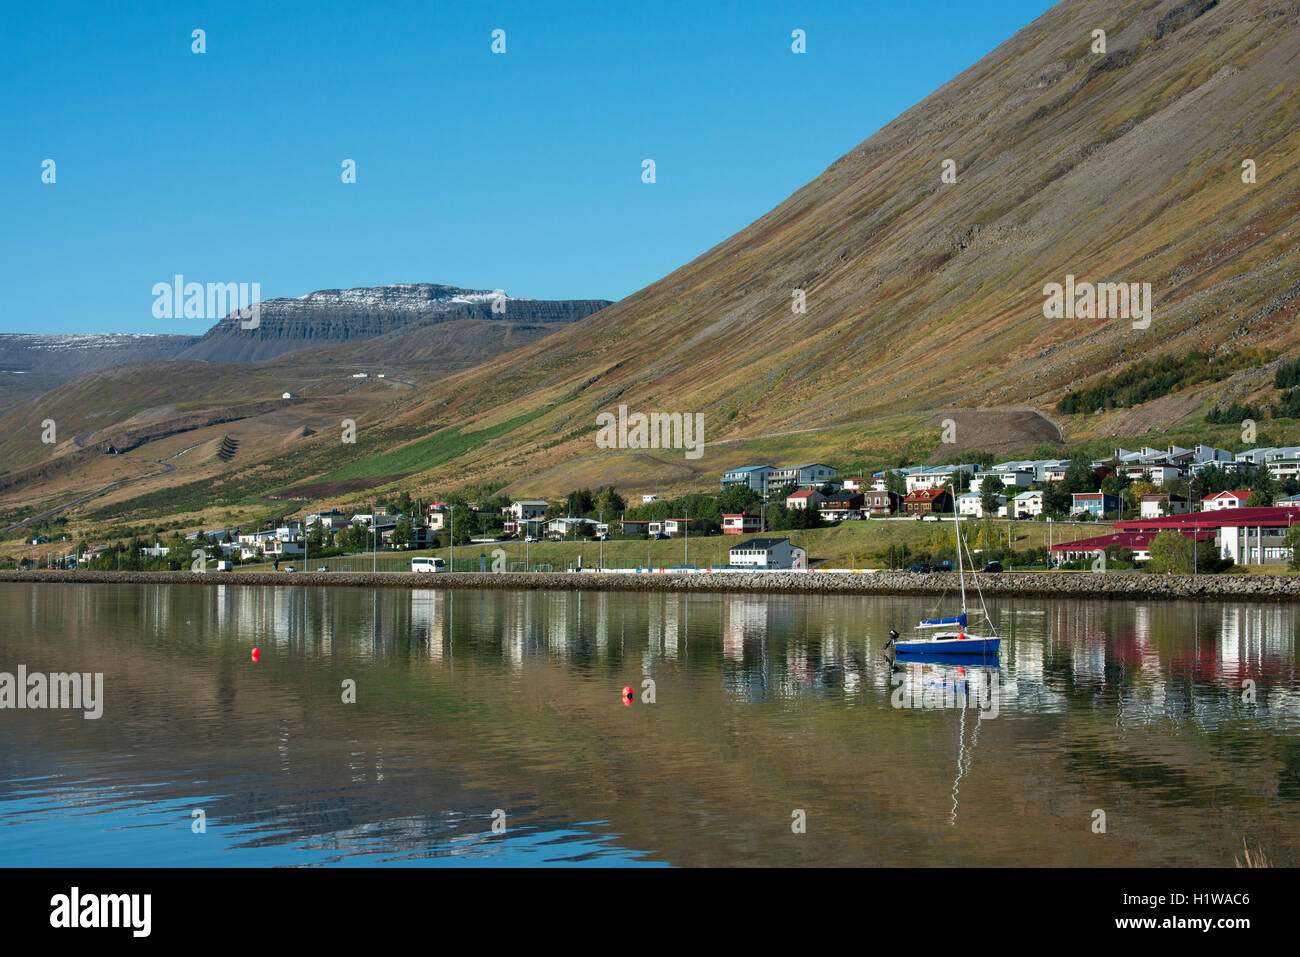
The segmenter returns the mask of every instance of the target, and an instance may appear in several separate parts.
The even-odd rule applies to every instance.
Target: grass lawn
[[[609,567],[669,567],[687,563],[700,567],[726,564],[728,549],[755,536],[691,535],[689,539],[608,541],[603,544],[588,540],[556,542],[545,541],[527,545],[519,540],[455,547],[457,570],[477,569],[479,556],[486,555],[490,571],[495,549],[503,550],[508,570],[521,570],[526,555],[531,566],[548,565],[558,571],[574,565],[599,566]],[[816,568],[868,568],[880,565],[873,556],[890,545],[925,550],[952,541],[952,523],[875,519],[857,522],[846,522],[832,528],[767,533],[766,537],[790,538],[793,544],[806,550]],[[450,560],[451,550],[445,548],[436,550],[384,551],[318,560],[289,559],[281,562],[312,572],[323,563],[335,571],[409,571],[411,558],[432,555]],[[1042,546],[1048,543],[1049,526],[1046,522],[996,521],[988,526],[1004,541],[1008,536],[1017,551]],[[1108,526],[1092,523],[1051,523],[1050,532],[1052,542],[1067,541],[1106,533]],[[962,525],[972,544],[983,523],[972,520]],[[268,565],[242,565],[236,570],[266,570]]]

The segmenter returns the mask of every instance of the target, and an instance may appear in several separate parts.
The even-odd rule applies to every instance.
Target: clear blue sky
[[[484,3],[50,3],[6,5],[0,30],[0,236],[0,332],[203,332],[210,321],[153,318],[151,287],[179,273],[197,282],[260,282],[262,297],[297,296],[322,288],[428,281],[541,298],[621,298],[680,266],[768,211],[865,138],[1050,8],[1049,0],[935,0],[931,2],[705,2],[597,3],[532,1]],[[807,31],[807,54],[790,52],[794,28]],[[494,28],[506,29],[507,53],[489,51]],[[191,53],[191,30],[205,29],[207,53]],[[640,182],[644,157],[658,164],[655,185]],[[341,162],[357,162],[357,184],[342,184]],[[40,182],[45,158],[57,162],[55,185]]]

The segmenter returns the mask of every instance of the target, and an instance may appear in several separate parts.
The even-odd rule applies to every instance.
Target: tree
[[[717,499],[720,514],[734,514],[757,509],[761,501],[760,497],[746,484],[733,484],[722,490]]]
[[[1096,474],[1092,471],[1086,458],[1076,457],[1068,465],[1060,485],[1061,491],[1067,494],[1079,492],[1093,492],[1098,490],[1100,482]]]
[[[1286,535],[1286,545],[1290,552],[1289,563],[1290,568],[1300,570],[1300,525],[1294,525],[1289,527]]]
[[[410,545],[413,539],[412,526],[410,520],[404,515],[397,522],[390,537],[391,544],[397,548],[405,548]]]
[[[996,515],[999,506],[998,499],[1001,493],[1002,483],[987,477],[981,481],[980,499],[982,515],[986,517]]]
[[[907,492],[905,476],[898,472],[894,471],[888,471],[885,476],[885,484],[886,490],[896,493],[901,498],[906,496]]]
[[[593,505],[596,512],[604,514],[606,518],[610,518],[625,510],[627,506],[625,499],[618,493],[614,486],[607,486],[598,490],[595,496]]]
[[[1183,574],[1191,574],[1194,569],[1194,549],[1192,539],[1172,529],[1167,529],[1156,535],[1149,544],[1150,560],[1148,564],[1149,570],[1159,573],[1168,572]]]

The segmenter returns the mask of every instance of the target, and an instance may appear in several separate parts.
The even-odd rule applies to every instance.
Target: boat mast
[[[967,611],[966,596],[964,585],[964,573],[962,561],[962,549],[961,536],[958,518],[958,508],[956,503],[955,486],[955,472],[949,486],[954,504],[954,523],[955,541],[958,561],[959,583],[961,590],[962,612],[964,617]]]

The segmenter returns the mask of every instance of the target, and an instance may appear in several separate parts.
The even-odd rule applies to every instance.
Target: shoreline
[[[242,585],[251,587],[318,586],[374,588],[466,589],[794,594],[893,595],[935,595],[957,589],[956,575],[944,573],[923,575],[903,572],[837,573],[732,572],[711,574],[528,573],[471,573],[413,574],[409,573],[141,572],[36,570],[32,571],[0,571],[0,582],[25,583]],[[978,576],[980,588],[987,597],[1069,597],[1099,599],[1188,599],[1208,601],[1300,601],[1300,575],[1164,575],[1076,572],[1006,572]]]

